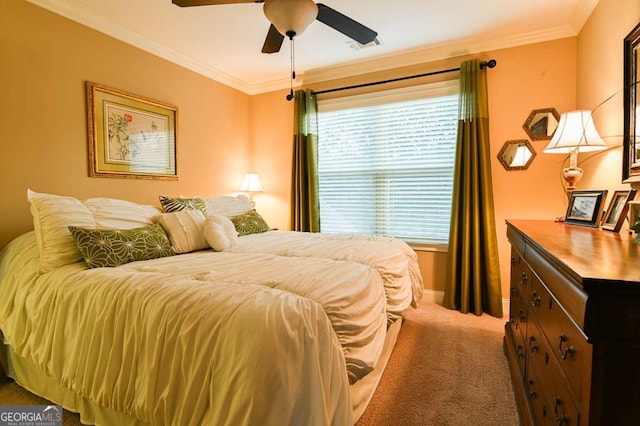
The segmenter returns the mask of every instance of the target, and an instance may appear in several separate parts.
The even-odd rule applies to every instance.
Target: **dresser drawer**
[[[519,323],[512,317],[508,323],[511,329],[510,337],[512,340],[512,345],[516,358],[517,356],[519,374],[520,378],[524,379],[525,375],[526,360],[526,356],[525,337],[520,333],[519,328]]]
[[[547,288],[562,305],[564,309],[580,328],[584,329],[584,323],[587,299],[587,295],[582,289],[581,284],[573,280],[573,277],[569,277],[565,276],[560,272],[545,258],[538,251],[526,249],[525,261]]]
[[[529,354],[528,363],[529,385],[537,397],[537,406],[535,416],[539,424],[568,425],[579,425],[580,418],[578,406],[575,402],[574,396],[568,385],[564,372],[553,353],[554,349],[549,345],[537,322],[533,318],[529,325],[529,336],[527,346]]]
[[[528,370],[528,377],[525,383],[525,391],[534,425],[542,425],[546,424],[549,415],[544,396],[545,389],[543,387],[543,381],[537,370],[530,368]]]
[[[592,349],[582,332],[569,317],[560,305],[557,300],[539,280],[535,275],[531,283],[530,301],[532,314],[537,320],[549,347],[548,352],[555,359],[565,375],[576,397],[579,401],[584,390],[585,370],[591,366]]]
[[[532,274],[531,270],[521,255],[515,247],[512,247],[511,254],[511,282],[512,286],[511,293],[511,297],[518,297],[525,303],[527,296],[530,291],[530,281]]]

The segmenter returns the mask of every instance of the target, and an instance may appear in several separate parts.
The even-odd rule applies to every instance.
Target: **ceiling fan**
[[[293,41],[293,37],[298,36],[316,19],[360,43],[365,44],[372,42],[377,36],[376,32],[341,13],[321,3],[316,3],[312,0],[172,0],[173,4],[182,7],[244,3],[264,3],[263,10],[265,15],[271,24],[262,49],[262,53],[275,53],[280,51],[285,35]]]

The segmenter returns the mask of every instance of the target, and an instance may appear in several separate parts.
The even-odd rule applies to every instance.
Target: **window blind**
[[[370,95],[318,103],[319,162],[318,166],[321,232],[340,232],[391,235],[409,242],[445,245],[448,241],[457,128],[458,98],[458,85],[455,81],[424,86],[407,91],[390,91],[375,95]]]

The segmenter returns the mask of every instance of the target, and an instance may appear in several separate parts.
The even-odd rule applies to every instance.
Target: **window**
[[[448,243],[458,116],[458,80],[411,88],[323,101],[318,102],[319,162],[318,166],[321,232],[341,232],[391,235],[409,242],[437,245],[443,245]]]

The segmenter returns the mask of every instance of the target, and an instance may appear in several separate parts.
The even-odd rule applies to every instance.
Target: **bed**
[[[29,192],[35,230],[15,238],[0,254],[0,329],[4,337],[2,361],[6,373],[24,388],[80,414],[83,422],[99,424],[160,424],[263,425],[304,424],[353,425],[368,403],[397,337],[403,311],[420,299],[422,284],[414,252],[400,241],[389,238],[269,231],[239,236],[224,250],[205,248],[184,251],[179,254],[126,262],[118,266],[88,268],[90,260],[75,231],[97,229],[118,237],[145,227],[164,227],[173,213],[120,200],[102,199],[84,200]],[[236,217],[255,210],[247,201],[236,197],[211,197],[204,206],[209,217]],[[175,228],[188,235],[180,242],[167,231],[170,247],[202,247],[202,233],[195,222],[182,222]],[[138,240],[132,240],[119,249],[135,251]]]

